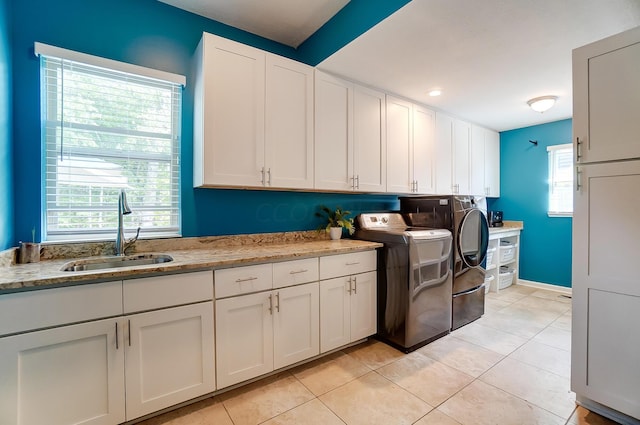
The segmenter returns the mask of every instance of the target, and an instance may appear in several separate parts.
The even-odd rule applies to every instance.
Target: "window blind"
[[[547,147],[549,163],[549,201],[548,214],[551,216],[568,216],[572,215],[573,209],[573,148],[572,144],[561,144]]]
[[[118,215],[117,208],[118,196],[121,189],[125,189],[132,213],[124,217],[125,230],[133,232],[141,226],[141,236],[175,236],[180,234],[180,188],[179,181],[182,86],[177,83],[57,57],[40,54],[41,66],[42,129],[45,158],[44,188],[45,240],[108,239],[115,236]]]

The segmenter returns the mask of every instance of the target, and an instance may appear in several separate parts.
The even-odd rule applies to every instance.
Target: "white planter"
[[[337,240],[341,239],[342,235],[342,227],[331,227],[329,230],[331,240]]]

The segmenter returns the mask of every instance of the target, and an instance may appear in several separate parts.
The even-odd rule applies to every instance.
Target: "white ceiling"
[[[319,68],[395,93],[449,112],[461,118],[501,131],[572,117],[571,49],[640,25],[640,0],[413,0],[394,14],[319,64]],[[543,114],[532,111],[526,103],[529,99],[544,95],[557,95],[559,99],[554,107]],[[427,96],[427,91],[435,87],[443,89],[443,94],[436,98]]]
[[[165,3],[264,37],[292,47],[297,47],[347,4],[350,0],[184,0],[159,0]]]
[[[472,122],[500,131],[564,119],[572,117],[571,56],[572,49],[640,25],[640,0],[412,0],[405,6],[319,64],[320,69],[426,104]],[[300,44],[343,7],[350,0],[159,0],[164,2],[294,47]],[[526,103],[528,99],[545,95],[559,96],[557,105],[543,114],[532,111]],[[443,88],[443,95],[436,98],[429,97],[426,92],[433,88]]]

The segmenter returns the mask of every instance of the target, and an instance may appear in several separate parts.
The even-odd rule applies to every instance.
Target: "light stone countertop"
[[[12,264],[8,266],[0,267],[0,294],[32,289],[128,278],[145,275],[230,267],[244,265],[280,261],[376,249],[383,244],[359,240],[345,239],[333,241],[315,232],[291,232],[283,233],[229,236],[138,241],[133,251],[126,254],[155,253],[167,254],[173,257],[173,261],[154,265],[135,266],[89,271],[79,271],[69,272],[61,271],[62,266],[71,260],[94,258],[98,256],[111,255],[113,243],[109,242],[88,244],[60,244],[44,245],[41,262],[26,264]]]
[[[496,234],[518,230],[522,231],[524,227],[523,221],[504,221],[502,227],[489,227],[489,234],[491,235]]]

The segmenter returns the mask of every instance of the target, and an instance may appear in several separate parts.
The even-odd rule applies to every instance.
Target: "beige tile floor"
[[[404,354],[380,342],[372,340],[254,383],[145,421],[143,425],[245,425],[268,424],[348,425],[397,424],[436,425],[586,425],[615,424],[610,421],[575,404],[575,395],[569,387],[570,365],[571,307],[569,299],[554,292],[513,285],[497,294],[488,294],[485,315],[480,319],[410,354]]]

